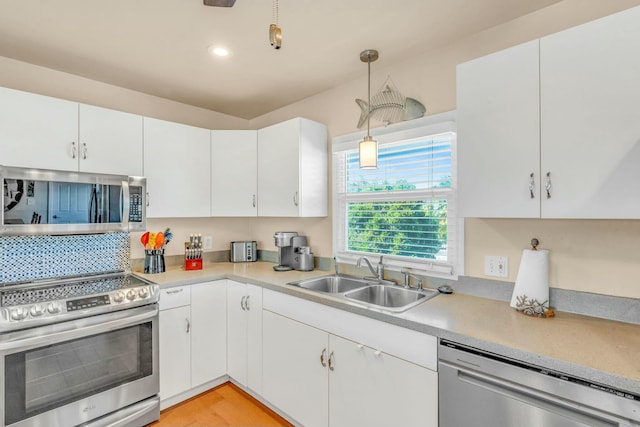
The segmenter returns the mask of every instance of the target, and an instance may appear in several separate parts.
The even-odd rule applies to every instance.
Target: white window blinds
[[[416,128],[410,133],[413,137],[405,139],[407,132],[380,138],[378,168],[373,170],[360,169],[358,163],[358,150],[351,144],[334,147],[334,239],[336,254],[343,260],[363,255],[385,255],[386,265],[408,266],[427,271],[435,275],[449,277],[456,274],[455,270],[457,259],[457,221],[455,213],[456,199],[455,132],[449,131],[431,134],[426,127],[422,136],[414,137]]]

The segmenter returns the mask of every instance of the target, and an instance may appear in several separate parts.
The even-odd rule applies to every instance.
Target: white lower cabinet
[[[159,322],[160,326],[159,347],[160,381],[160,397],[165,406],[181,400],[168,400],[226,374],[226,287],[223,282],[209,282],[161,290]]]
[[[326,332],[268,311],[263,311],[263,397],[270,403],[303,425],[309,427],[328,425],[328,336]]]
[[[262,287],[227,280],[227,308],[228,330],[227,353],[227,374],[237,382],[259,394],[262,394]]]
[[[275,294],[265,289],[263,319],[263,398],[304,426],[338,427],[347,426],[388,426],[392,425],[434,427],[438,425],[438,377],[435,364],[437,348],[436,338],[291,297]],[[387,353],[397,345],[418,349],[415,358],[410,350],[401,355],[409,360]],[[341,337],[336,333],[344,333],[349,339]],[[362,339],[352,339],[359,334]]]
[[[330,339],[329,414],[329,426],[438,426],[438,421],[438,378],[435,372],[380,351],[331,334]]]

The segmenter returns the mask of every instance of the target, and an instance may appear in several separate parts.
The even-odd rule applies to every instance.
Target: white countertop
[[[157,283],[163,288],[228,278],[261,286],[355,313],[465,344],[550,369],[555,370],[608,386],[624,390],[640,397],[640,325],[618,322],[569,313],[557,312],[555,317],[547,319],[526,316],[514,310],[505,302],[455,293],[451,295],[440,295],[400,314],[387,313],[358,306],[328,295],[286,285],[291,282],[332,273],[324,271],[301,272],[297,271],[277,272],[272,269],[274,264],[266,262],[244,263],[205,263],[203,270],[186,271],[181,267],[169,267],[166,273],[149,275],[133,272],[146,279]]]

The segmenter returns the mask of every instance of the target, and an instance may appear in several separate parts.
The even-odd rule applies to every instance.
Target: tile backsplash
[[[103,234],[71,235],[57,236],[47,235],[25,236],[6,236],[0,237],[0,284],[30,281],[42,279],[66,277],[130,269],[130,242],[129,233],[107,233]]]

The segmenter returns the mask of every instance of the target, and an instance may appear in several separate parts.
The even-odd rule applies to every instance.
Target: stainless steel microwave
[[[121,231],[125,232],[146,229],[146,178],[140,177],[10,167],[0,166],[0,177],[3,182],[3,209],[0,215],[0,235],[49,234],[77,234]]]

